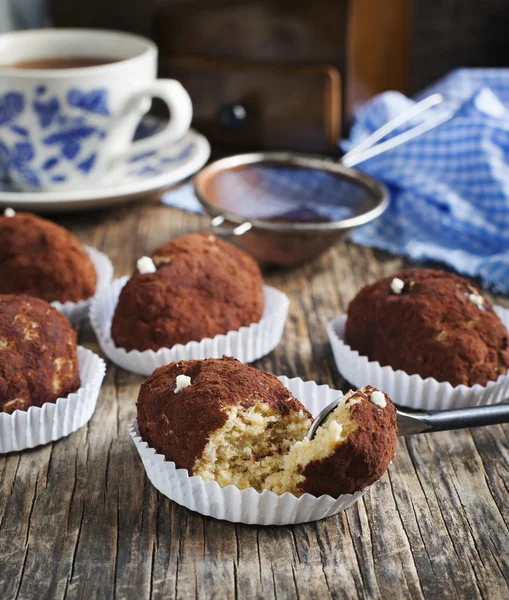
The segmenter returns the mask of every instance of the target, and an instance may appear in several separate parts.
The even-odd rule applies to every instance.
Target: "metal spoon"
[[[451,430],[498,424],[509,423],[509,404],[499,404],[491,406],[476,407],[452,410],[421,412],[407,412],[397,409],[398,436],[403,436],[431,432]],[[324,422],[330,413],[336,408],[343,398],[337,399],[323,409],[311,425],[306,437],[311,440],[315,435],[316,431]],[[503,401],[508,402],[509,398]]]

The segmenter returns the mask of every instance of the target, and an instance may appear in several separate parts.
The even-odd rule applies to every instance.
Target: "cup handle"
[[[134,102],[139,102],[139,99],[145,97],[157,97],[166,103],[170,112],[170,119],[163,130],[145,139],[135,141],[131,143],[130,150],[140,153],[158,146],[170,145],[183,137],[189,129],[191,124],[193,113],[192,103],[189,95],[182,85],[178,81],[169,79],[159,79],[133,97]]]
[[[190,128],[193,113],[192,104],[189,94],[178,81],[169,79],[158,79],[145,88],[135,93],[128,101],[111,132],[109,144],[110,151],[105,153],[113,156],[104,167],[104,172],[111,168],[121,160],[134,154],[141,154],[154,148],[172,144],[182,138]],[[170,118],[163,130],[145,139],[134,141],[129,144],[127,148],[123,147],[114,130],[121,131],[127,119],[131,121],[133,129],[137,126],[149,108],[148,99],[157,97],[166,103],[170,112]]]

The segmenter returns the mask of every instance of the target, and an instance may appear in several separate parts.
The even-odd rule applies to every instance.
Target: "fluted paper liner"
[[[319,520],[343,511],[355,503],[368,489],[352,494],[345,494],[335,498],[328,495],[317,497],[306,493],[299,497],[289,493],[278,495],[266,489],[261,493],[252,488],[241,490],[233,485],[222,488],[215,482],[204,482],[200,476],[189,476],[187,469],[178,469],[174,462],[167,461],[163,455],[156,453],[140,436],[136,419],[129,426],[129,431],[140,455],[149,480],[162,494],[193,511],[219,519],[250,524],[267,525],[288,525]],[[342,396],[342,392],[332,389],[325,385],[318,385],[312,381],[305,382],[299,378],[289,379],[283,376],[279,380],[305,405],[315,418],[320,411],[337,398]]]
[[[271,352],[279,343],[283,334],[289,303],[287,296],[275,288],[264,286],[265,309],[260,322],[223,335],[217,335],[213,338],[206,338],[200,341],[192,341],[184,345],[178,344],[170,348],[162,348],[157,351],[149,350],[141,351],[135,350],[127,351],[116,346],[111,336],[111,324],[120,293],[129,278],[124,277],[115,281],[93,299],[90,309],[90,320],[103,352],[116,364],[129,371],[148,376],[157,368],[174,361],[194,359],[217,358],[227,355],[246,363],[252,362]]]
[[[40,407],[31,407],[26,411],[16,410],[13,414],[0,413],[0,454],[31,448],[51,442],[67,436],[80,428],[88,422],[93,415],[101,386],[105,373],[105,362],[98,356],[88,349],[78,346],[77,350],[81,387],[75,392],[64,398],[59,398],[55,403],[49,402]]]
[[[357,387],[372,385],[384,391],[398,405],[424,410],[446,410],[493,404],[498,403],[509,397],[509,375],[500,375],[497,380],[488,382],[485,387],[478,384],[472,386],[460,385],[453,387],[449,382],[440,382],[433,378],[424,379],[416,374],[410,375],[400,369],[396,371],[389,366],[381,366],[379,362],[369,360],[366,356],[362,356],[345,342],[345,331],[347,315],[341,315],[328,324],[328,334],[338,370],[345,379]],[[493,306],[505,327],[509,329],[509,310],[498,306]]]
[[[102,291],[110,284],[113,277],[113,266],[107,255],[96,249],[85,245],[85,249],[94,265],[97,275],[96,294]],[[57,301],[52,302],[51,305],[65,315],[72,324],[88,317],[89,309],[92,298],[76,302],[68,301],[64,303]]]

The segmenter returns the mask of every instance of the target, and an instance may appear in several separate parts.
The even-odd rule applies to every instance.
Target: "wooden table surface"
[[[386,475],[355,505],[343,513],[323,521],[288,527],[258,527],[219,521],[193,513],[160,495],[150,484],[126,428],[135,415],[135,403],[142,378],[109,364],[96,412],[89,424],[69,437],[38,449],[0,457],[0,599],[91,598],[321,598],[509,598],[509,425],[400,438],[396,456]],[[267,273],[266,281],[289,294],[291,306],[282,343],[271,355],[255,363],[257,367],[278,374],[301,377],[345,389],[345,384],[336,370],[326,336],[326,323],[344,310],[360,287],[404,266],[402,259],[342,242],[314,262],[291,271]],[[175,235],[201,230],[208,221],[152,202],[57,219],[85,241],[109,254],[118,276],[132,272],[136,259]],[[99,351],[89,324],[77,327],[81,344]]]

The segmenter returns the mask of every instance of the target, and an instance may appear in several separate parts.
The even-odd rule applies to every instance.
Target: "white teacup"
[[[156,79],[157,65],[157,47],[149,40],[133,34],[101,30],[71,29],[41,29],[0,34],[0,172],[19,189],[49,191],[83,188],[107,176],[120,158],[174,143],[185,135],[191,125],[192,107],[189,95],[176,80]],[[150,138],[133,142],[133,135],[142,117],[149,109],[152,97],[161,98],[170,109],[170,120],[164,129]]]

